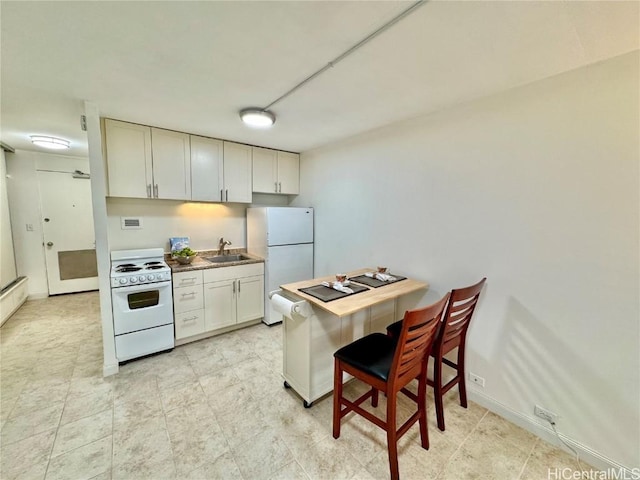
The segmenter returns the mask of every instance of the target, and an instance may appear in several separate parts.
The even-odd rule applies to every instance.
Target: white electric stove
[[[111,286],[116,355],[118,361],[122,362],[154,353],[174,348],[174,322],[172,296],[171,270],[164,260],[163,248],[111,251]]]

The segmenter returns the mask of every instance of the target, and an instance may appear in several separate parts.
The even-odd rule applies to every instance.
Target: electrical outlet
[[[470,372],[468,375],[469,380],[474,384],[484,388],[485,384],[485,379],[475,374]]]
[[[557,414],[553,412],[538,405],[535,405],[534,410],[534,414],[538,417],[542,419],[547,421],[547,422],[555,424],[557,420],[558,416]]]
[[[26,231],[34,231],[33,226],[33,224],[26,224]]]

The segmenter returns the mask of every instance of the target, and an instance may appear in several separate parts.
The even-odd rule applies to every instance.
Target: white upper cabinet
[[[252,192],[286,194],[299,194],[299,154],[257,147],[109,119],[104,119],[104,141],[109,183],[109,197],[149,198],[211,202],[252,203]]]
[[[190,151],[190,142],[189,135],[180,132],[151,128],[153,177],[153,198],[187,200],[191,198]]]
[[[299,155],[294,153],[279,151],[257,147],[253,147],[253,191],[257,193],[266,193],[299,194]]]
[[[191,136],[191,200],[202,201],[219,202],[223,201],[222,193],[224,189],[223,162],[223,142],[219,140],[196,136]]]
[[[189,135],[181,133],[113,120],[105,118],[105,141],[109,186],[109,195],[113,197],[154,198],[185,200],[190,198],[191,191]]]
[[[223,141],[224,160],[223,175],[224,179],[223,198],[224,202],[252,203],[252,146]]]
[[[116,197],[150,198],[153,181],[152,170],[151,135],[151,127],[105,119],[105,144],[108,167],[109,196]]]
[[[269,149],[257,147],[252,147],[253,161],[253,191],[260,193],[277,193],[277,151]]]
[[[287,194],[299,194],[299,154],[281,151],[277,151],[278,178],[278,193]]]

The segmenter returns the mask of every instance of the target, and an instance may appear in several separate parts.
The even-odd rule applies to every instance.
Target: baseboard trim
[[[546,441],[573,455],[558,439],[551,428],[539,423],[537,419],[527,416],[504,405],[492,398],[474,389],[468,388],[467,394],[469,399],[498,415],[506,419]],[[631,476],[633,471],[637,472],[637,469],[633,469],[626,467],[582,444],[560,433],[561,438],[579,452],[580,459],[600,470],[606,470],[610,469],[622,471],[626,475],[616,478],[636,478]]]
[[[108,364],[103,364],[103,376],[105,377],[117,374],[119,371],[119,365],[120,364],[116,363],[115,364],[111,364],[107,365]]]
[[[48,298],[49,296],[48,292],[44,292],[46,293],[41,293],[29,294],[27,298],[28,301],[33,300],[38,300]]]

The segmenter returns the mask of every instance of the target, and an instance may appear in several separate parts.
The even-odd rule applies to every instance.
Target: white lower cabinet
[[[226,327],[264,317],[264,265],[260,263],[207,270],[204,271],[204,294],[205,316],[205,328],[214,329]]]
[[[177,273],[173,275],[173,293],[175,336],[177,340],[204,333],[205,332],[204,321],[202,271],[189,271]]]
[[[176,313],[175,318],[175,337],[177,340],[201,334],[205,332],[205,322],[204,309],[199,309],[197,310],[189,311],[181,313]]]
[[[176,340],[187,339],[197,340],[218,332],[222,333],[231,329],[236,325],[240,326],[245,323],[263,318],[264,314],[264,263],[251,264],[207,269],[173,274],[174,292],[175,331]]]
[[[237,305],[236,309],[237,323],[241,323],[252,320],[264,317],[264,278],[261,274],[260,276],[253,276],[237,279]]]
[[[203,294],[202,283],[189,287],[174,288],[173,295],[174,309],[175,313],[181,313],[204,308],[203,307]]]
[[[235,292],[236,280],[225,280],[216,282],[208,283],[204,286],[205,290],[204,299],[205,297],[205,329],[212,330],[228,326],[236,323],[236,313],[235,309],[236,303],[236,294]]]

